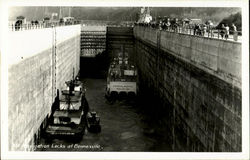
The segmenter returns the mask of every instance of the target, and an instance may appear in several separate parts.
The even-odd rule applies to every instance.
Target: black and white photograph
[[[77,1],[73,3],[67,1],[52,3],[6,3],[1,1],[5,9],[1,11],[2,24],[0,49],[1,55],[1,147],[2,159],[107,159],[244,159],[249,160],[249,2],[245,0],[235,1],[211,1],[177,1],[172,0],[148,3],[142,1],[127,3],[123,2],[94,3]]]

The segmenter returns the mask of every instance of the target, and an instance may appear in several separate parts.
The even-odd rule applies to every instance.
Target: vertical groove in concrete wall
[[[236,48],[230,50],[230,58],[224,56],[228,61],[233,62],[231,67],[227,67],[230,63],[221,64],[222,55],[225,51],[215,52],[214,50],[204,49],[206,45],[214,43],[212,39],[202,40],[202,37],[195,37],[173,33],[161,33],[161,44],[156,44],[160,42],[157,39],[157,30],[153,30],[149,28],[134,30],[136,41],[136,54],[140,77],[140,83],[145,86],[153,90],[162,103],[166,112],[166,128],[168,135],[172,141],[172,147],[174,151],[241,151],[241,134],[241,128],[242,124],[241,119],[241,88],[237,86],[241,83],[241,74],[236,71],[240,72],[241,63],[241,49],[240,44],[231,44],[231,42],[216,42],[217,43],[223,43],[223,46],[218,46],[216,50],[222,50],[222,47],[226,47],[227,52],[230,45],[235,45]],[[216,54],[216,62],[210,61],[210,57]],[[157,79],[155,73],[159,73]],[[196,45],[190,43],[199,43]],[[199,45],[201,50],[197,49]]]
[[[79,72],[80,50],[80,25],[76,25],[74,26],[70,26],[35,30],[15,32],[10,33],[10,42],[11,46],[17,46],[10,49],[9,69],[8,94],[9,99],[8,102],[8,116],[9,150],[14,151],[18,151],[31,150],[34,143],[33,140],[34,135],[38,132],[40,126],[48,114],[50,114],[52,104],[56,95],[51,93],[56,93],[56,89],[62,89],[66,80],[68,80],[72,78],[74,67],[75,75]],[[56,83],[52,89],[52,80]],[[51,69],[55,69],[53,73]]]

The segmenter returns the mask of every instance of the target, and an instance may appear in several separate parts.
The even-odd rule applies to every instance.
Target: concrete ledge
[[[237,42],[204,37],[182,34],[171,32],[161,31],[147,27],[142,27],[136,26],[134,29],[134,34],[136,38],[148,42],[153,45],[157,47],[158,45],[163,50],[176,56],[199,67],[231,84],[241,88],[241,57],[242,52],[241,47],[241,43]],[[156,39],[158,34],[160,40]]]

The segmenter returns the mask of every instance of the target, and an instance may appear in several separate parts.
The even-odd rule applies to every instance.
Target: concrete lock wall
[[[134,27],[134,34],[137,42],[135,43],[138,68],[139,68],[140,82],[142,85],[152,89],[152,93],[156,94],[160,102],[163,106],[162,111],[166,113],[164,117],[166,124],[161,128],[166,128],[166,136],[169,136],[173,151],[241,151],[241,134],[241,129],[242,123],[241,114],[241,45],[240,43],[181,34],[155,30],[144,27]]]
[[[160,45],[160,48],[165,51],[176,56],[184,61],[194,64],[200,68],[229,83],[241,88],[241,43],[238,42],[215,39],[205,37],[195,36],[177,33],[161,31],[147,27],[135,27],[135,37],[138,36],[145,41],[153,45]],[[159,39],[156,38],[158,34]]]
[[[34,144],[40,133],[39,131],[46,125],[46,117],[50,115],[52,105],[56,96],[56,89],[60,90],[65,87],[65,81],[72,79],[73,73],[77,74],[79,70],[80,52],[80,25],[76,25],[74,26],[68,26],[42,29],[12,32],[9,33],[9,51],[8,88],[9,88],[8,95],[8,120],[9,150],[16,151],[33,150]]]

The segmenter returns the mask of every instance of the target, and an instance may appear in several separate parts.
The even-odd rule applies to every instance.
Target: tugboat
[[[114,100],[119,97],[126,97],[126,96],[130,98],[135,97],[137,94],[137,78],[138,80],[137,74],[137,70],[135,66],[129,63],[127,53],[124,53],[123,48],[122,46],[122,51],[116,59],[115,57],[109,68],[108,73],[107,80],[106,95],[105,95],[108,100]]]
[[[92,112],[88,112],[87,116],[86,120],[87,118],[87,128],[89,132],[94,132],[98,133],[101,132],[100,118],[95,111],[90,111]]]
[[[84,105],[83,101],[86,100],[82,90],[82,85],[79,80],[79,82],[75,80],[73,80],[65,82],[68,86],[66,90],[63,90],[60,98],[59,99],[59,106],[57,110],[55,110],[55,111],[51,117],[51,120],[47,127],[45,131],[45,133],[47,140],[51,140],[54,138],[65,138],[63,139],[70,138],[71,140],[75,140],[77,141],[81,140],[83,135],[84,135],[86,124],[85,119],[86,121],[86,115],[85,111],[87,106]]]

